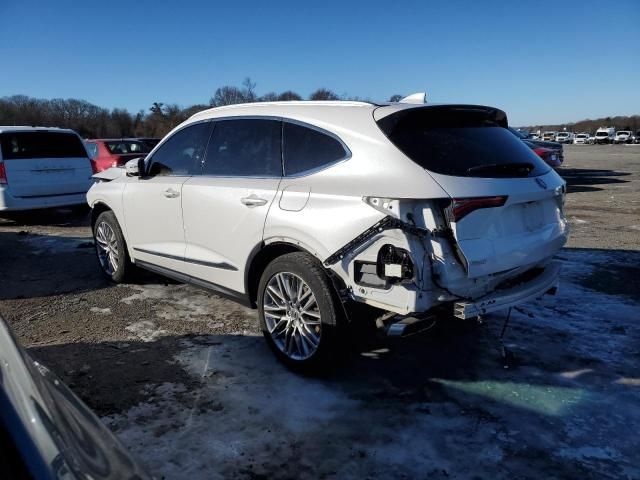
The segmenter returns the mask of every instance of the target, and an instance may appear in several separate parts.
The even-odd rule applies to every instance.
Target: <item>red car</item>
[[[94,174],[112,167],[122,166],[128,161],[132,159],[146,156],[151,151],[148,145],[135,139],[91,139],[84,142],[90,157]]]
[[[555,169],[561,166],[562,162],[562,158],[557,151],[552,149],[538,146],[532,143],[525,140],[524,143],[528,145],[541,159],[551,167]]]

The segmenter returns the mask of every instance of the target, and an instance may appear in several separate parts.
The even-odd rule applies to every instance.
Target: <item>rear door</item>
[[[379,119],[378,124],[393,143],[412,160],[425,168],[452,199],[444,211],[459,251],[463,256],[468,275],[472,278],[505,271],[532,264],[553,255],[566,241],[567,228],[562,209],[565,182],[527,146],[507,130],[504,112],[486,107],[458,106],[441,106],[405,110]]]
[[[201,174],[192,176],[183,184],[183,208],[186,245],[185,268],[189,275],[234,292],[244,293],[245,267],[250,256],[262,242],[265,220],[277,192],[282,175],[281,148],[281,123],[280,119],[260,118],[237,118],[216,121],[207,150]]]
[[[86,193],[92,183],[92,170],[86,149],[76,133],[45,130],[36,131],[9,131],[0,133],[0,143],[9,191],[16,197],[36,197]]]

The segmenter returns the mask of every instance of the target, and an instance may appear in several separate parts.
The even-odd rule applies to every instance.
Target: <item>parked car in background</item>
[[[93,182],[91,163],[81,139],[76,132],[71,130],[43,127],[8,127],[0,126],[0,211],[20,210],[81,205],[86,202],[86,193]]]
[[[617,131],[613,140],[615,144],[632,143],[633,143],[634,139],[634,138],[631,131],[627,130],[620,130],[622,131]]]
[[[557,142],[552,141],[548,141],[529,139],[525,137],[522,133],[515,129],[508,127],[508,130],[523,141],[526,140],[537,147],[549,149],[554,151],[558,157],[561,164],[564,159],[563,145]]]
[[[126,479],[146,479],[151,478],[131,456],[126,449],[85,404],[77,397],[46,367],[33,359],[20,347],[4,320],[0,316],[0,476],[5,479]]]
[[[541,140],[541,136],[536,133],[530,133],[528,137],[528,139],[535,140]]]
[[[149,137],[137,137],[136,140],[140,141],[146,145],[150,152],[161,140],[161,138]]]
[[[529,140],[523,140],[525,144],[531,148],[535,153],[551,167],[555,169],[561,167],[562,161],[556,150],[544,147],[537,146]]]
[[[640,130],[638,130],[635,135],[634,139],[634,143],[639,144],[640,144]]]
[[[589,134],[587,133],[579,133],[575,135],[573,142],[575,144],[588,144],[589,142]]]
[[[334,357],[354,303],[363,303],[388,312],[389,333],[401,335],[416,324],[408,315],[421,315],[439,306],[459,318],[470,318],[513,306],[555,291],[560,267],[551,259],[566,242],[569,229],[563,213],[566,182],[508,129],[506,113],[491,107],[468,105],[434,105],[395,103],[382,106],[363,102],[313,102],[279,102],[225,106],[199,112],[171,131],[144,161],[129,162],[124,169],[110,169],[95,176],[99,181],[88,193],[98,263],[104,274],[115,282],[124,282],[134,265],[207,288],[259,310],[259,321],[266,340],[278,358],[293,367],[324,368]]]
[[[92,162],[94,173],[100,172],[108,168],[122,166],[130,159],[146,156],[151,150],[148,145],[136,139],[92,139],[84,141]]]
[[[568,132],[562,131],[564,132],[559,132],[556,134],[555,141],[559,143],[566,144],[573,143],[573,140],[575,136],[573,132]]]
[[[542,140],[545,141],[555,141],[557,133],[558,132],[552,131],[547,131],[542,133]]]
[[[608,144],[613,143],[615,136],[615,129],[612,127],[600,127],[596,132],[594,138],[594,143],[599,144]]]

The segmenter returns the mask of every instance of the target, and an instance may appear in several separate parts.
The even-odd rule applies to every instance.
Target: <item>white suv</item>
[[[220,107],[197,113],[166,136],[147,158],[95,175],[100,181],[88,192],[97,255],[103,271],[115,281],[122,281],[135,265],[200,286],[258,308],[261,327],[272,350],[291,366],[319,366],[329,360],[349,318],[350,307],[358,301],[395,314],[390,332],[400,332],[422,314],[439,305],[462,319],[507,308],[555,290],[560,268],[551,259],[567,240],[568,228],[563,213],[565,182],[520,140],[508,131],[505,112],[489,107],[461,105],[374,104],[358,102],[277,102]]]
[[[42,127],[10,127],[0,126],[0,211],[9,211],[80,205],[86,205],[86,193],[93,182],[91,178],[93,173],[90,160],[81,138],[72,130]]]

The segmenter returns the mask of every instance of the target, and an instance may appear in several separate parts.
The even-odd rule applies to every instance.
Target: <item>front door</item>
[[[124,215],[128,241],[136,261],[140,261],[183,273],[184,268],[185,241],[182,208],[183,198],[182,194],[183,186],[193,173],[200,170],[211,127],[211,122],[202,122],[190,125],[172,134],[153,154],[147,161],[146,173],[134,181],[127,184],[123,193]]]

